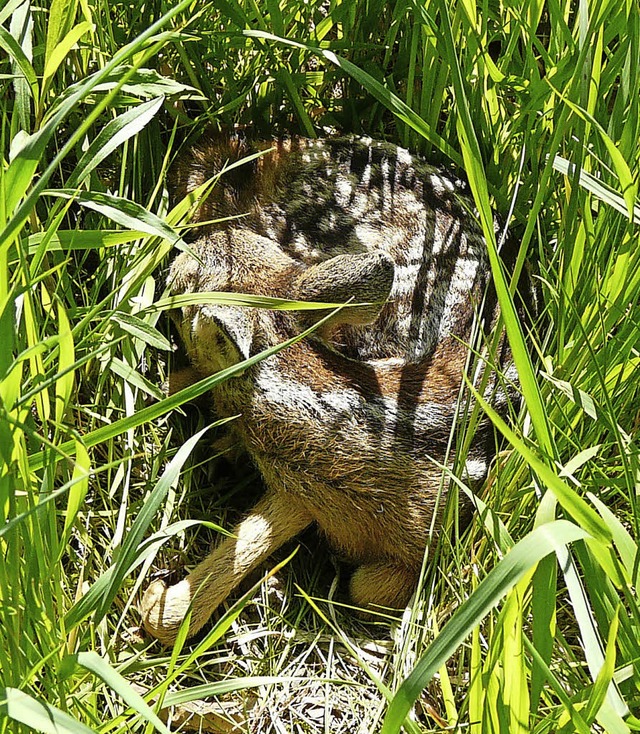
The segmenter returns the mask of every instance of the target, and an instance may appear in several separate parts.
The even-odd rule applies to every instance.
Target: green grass
[[[640,269],[638,180],[640,161],[640,11],[634,2],[428,2],[223,0],[211,5],[57,0],[37,6],[10,0],[0,9],[0,531],[0,732],[164,731],[159,709],[206,700],[207,727],[224,715],[247,721],[242,731],[343,732],[428,732],[447,726],[468,732],[623,732],[640,729],[640,621],[639,586]],[[364,628],[339,603],[333,567],[308,535],[288,566],[238,599],[200,641],[165,650],[139,635],[135,600],[153,568],[180,568],[199,559],[222,526],[228,528],[258,492],[256,475],[209,458],[215,430],[204,407],[179,408],[207,387],[206,383],[170,399],[161,396],[170,349],[162,319],[163,265],[180,239],[189,201],[169,211],[165,176],[175,158],[209,127],[228,129],[236,124],[263,136],[352,132],[387,138],[466,171],[489,247],[506,330],[521,377],[523,409],[508,425],[492,416],[505,440],[480,497],[486,508],[458,543],[443,537],[424,575],[423,591],[401,620]],[[501,267],[491,212],[497,212],[521,245],[517,269],[529,262],[540,286],[541,316],[533,331],[518,321],[511,282]],[[294,545],[272,562],[285,562]]]

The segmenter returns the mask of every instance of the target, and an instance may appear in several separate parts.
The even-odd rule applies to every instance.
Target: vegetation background
[[[195,1],[5,0],[0,9],[0,686],[0,732],[166,731],[192,725],[207,731],[296,732],[576,732],[638,730],[640,705],[639,503],[640,271],[638,176],[640,160],[640,11],[637,0],[348,0],[237,0]],[[215,537],[211,519],[228,528],[257,484],[255,475],[211,458],[210,418],[203,407],[178,408],[208,386],[202,384],[169,399],[160,392],[171,348],[163,318],[163,267],[185,230],[190,202],[169,208],[166,180],[172,162],[207,129],[235,126],[259,135],[361,133],[393,141],[466,171],[488,242],[505,324],[521,377],[524,406],[508,427],[493,415],[505,442],[478,502],[487,509],[457,543],[442,539],[415,602],[399,620],[363,627],[334,598],[334,569],[311,535],[285,570],[244,594],[198,641],[166,650],[139,634],[135,603],[152,569],[193,563]],[[496,212],[521,244],[518,267],[529,261],[540,285],[542,319],[531,334],[519,324],[497,251],[491,212]]]

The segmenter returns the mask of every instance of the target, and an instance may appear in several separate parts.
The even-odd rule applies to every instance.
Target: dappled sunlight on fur
[[[282,146],[233,182],[234,192],[223,184],[204,208],[204,219],[233,215],[238,207],[248,207],[250,217],[219,228],[209,228],[173,265],[168,279],[174,294],[225,291],[335,303],[351,299],[359,306],[339,310],[315,335],[275,354],[216,387],[211,395],[218,416],[239,416],[231,425],[232,438],[248,453],[264,478],[268,494],[245,519],[186,579],[168,589],[154,582],[144,597],[141,610],[146,629],[167,644],[173,641],[187,610],[191,609],[190,634],[195,633],[248,572],[308,525],[315,524],[341,556],[358,566],[351,587],[354,603],[365,608],[403,608],[413,593],[426,549],[439,530],[449,485],[446,468],[454,465],[459,402],[474,320],[495,323],[495,298],[484,296],[490,276],[485,247],[460,183],[393,146],[355,140],[301,141]],[[179,375],[170,389],[223,369],[291,338],[330,311],[291,312],[208,304],[187,306],[174,316],[194,371]],[[463,481],[472,484],[483,479],[493,449],[489,427],[481,424],[467,453]],[[229,149],[199,152],[184,164],[192,186],[215,171],[205,169]],[[486,393],[500,410],[508,401],[491,376]]]

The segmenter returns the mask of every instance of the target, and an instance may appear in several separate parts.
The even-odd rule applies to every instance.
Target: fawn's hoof
[[[171,644],[175,641],[183,616],[176,618],[171,597],[171,592],[174,587],[168,587],[162,580],[154,580],[146,590],[140,604],[143,626],[148,633],[165,644]]]

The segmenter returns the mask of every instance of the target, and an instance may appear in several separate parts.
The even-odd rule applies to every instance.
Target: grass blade
[[[131,230],[141,231],[147,234],[165,239],[173,245],[184,244],[179,234],[159,217],[135,202],[124,198],[105,193],[76,191],[69,189],[53,189],[42,191],[43,195],[71,199],[79,204],[99,213],[119,224]]]
[[[52,78],[71,50],[85,34],[89,32],[92,28],[90,23],[84,21],[76,26],[60,41],[47,58],[42,80],[42,89],[41,96],[44,96],[49,87]]]
[[[68,714],[45,702],[39,701],[20,690],[13,688],[0,688],[0,712],[10,719],[28,726],[31,730],[45,734],[96,734],[93,730],[73,718]]]
[[[459,166],[462,162],[458,153],[442,138],[413,110],[395,94],[369,74],[348,60],[331,51],[287,39],[262,31],[246,30],[243,34],[249,37],[264,39],[298,48],[305,49],[324,58],[344,71],[351,76],[374,96],[380,102],[408,125],[442,151]]]
[[[164,97],[159,97],[134,107],[108,123],[100,132],[92,142],[81,158],[72,174],[67,180],[67,189],[73,189],[81,185],[90,172],[96,168],[102,161],[125,142],[143,129],[154,117],[160,109],[164,101]]]
[[[169,730],[148,705],[139,693],[133,690],[127,681],[105,660],[93,651],[79,653],[75,656],[77,663],[101,679],[124,700],[126,704],[154,726],[156,730],[165,734],[169,734]]]
[[[146,407],[132,415],[95,430],[83,437],[83,444],[89,448],[167,413],[171,410],[204,394],[220,383],[244,371],[249,367],[307,337],[335,314],[335,310],[298,335],[274,347],[268,349],[250,358],[187,387],[154,405]],[[74,441],[68,441],[58,447],[56,455],[52,457],[47,450],[31,456],[30,469],[36,470],[51,461],[57,461],[67,457],[74,447]]]
[[[17,67],[21,72],[28,85],[28,88],[33,99],[37,99],[39,93],[39,89],[36,74],[31,63],[20,46],[10,33],[5,28],[0,25],[0,46],[14,61]]]
[[[387,712],[380,734],[398,734],[411,707],[430,680],[472,630],[501,599],[508,592],[544,557],[575,541],[589,538],[588,533],[583,529],[567,521],[559,520],[537,528],[516,544],[498,564],[481,582],[473,593],[458,609],[396,692]]]

